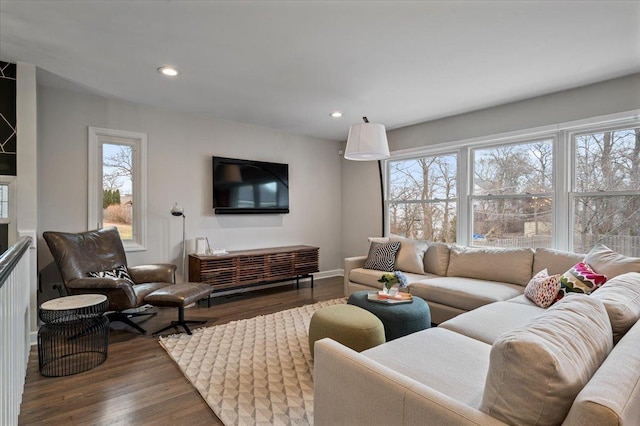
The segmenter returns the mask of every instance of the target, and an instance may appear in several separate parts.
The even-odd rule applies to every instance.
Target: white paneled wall
[[[32,240],[28,237],[24,237],[4,253],[0,259],[0,391],[0,425],[17,425],[24,386],[30,346],[29,342],[30,328],[30,273],[29,273],[31,250],[27,250]]]

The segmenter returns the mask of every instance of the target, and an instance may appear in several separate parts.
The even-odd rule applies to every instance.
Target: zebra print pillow
[[[133,285],[134,283],[128,272],[127,268],[124,265],[108,271],[90,272],[88,274],[89,277],[104,277],[118,279],[122,279],[126,280]]]
[[[401,244],[398,240],[393,242],[381,243],[372,242],[370,248],[367,260],[365,262],[364,268],[390,272],[393,272],[395,263],[396,256]]]

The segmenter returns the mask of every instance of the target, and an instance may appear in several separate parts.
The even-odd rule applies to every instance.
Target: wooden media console
[[[311,287],[313,288],[313,273],[319,272],[318,262],[319,256],[319,248],[305,245],[233,251],[223,255],[189,255],[189,281],[208,283],[214,287],[214,292],[224,291],[295,279],[298,286],[300,278],[311,277]]]

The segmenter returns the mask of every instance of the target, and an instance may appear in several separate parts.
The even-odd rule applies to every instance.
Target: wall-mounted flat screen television
[[[213,166],[213,207],[216,214],[289,213],[289,189],[288,168],[286,164],[237,159],[213,156],[212,160]]]

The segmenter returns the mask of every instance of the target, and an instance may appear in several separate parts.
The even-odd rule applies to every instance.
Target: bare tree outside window
[[[640,128],[631,128],[576,135],[574,139],[575,173],[573,185],[574,229],[573,242],[575,251],[585,252],[598,243],[603,243],[615,251],[634,256],[640,256]]]
[[[133,160],[133,148],[129,145],[106,143],[102,145],[103,155],[102,161],[103,169],[103,226],[116,226],[123,241],[133,239]]]
[[[457,164],[457,154],[446,154],[405,160],[393,161],[389,163],[390,178],[389,187],[389,209],[390,233],[416,239],[435,241],[456,242]]]
[[[473,214],[473,244],[504,247],[551,247],[553,178],[553,140],[542,140],[494,147],[474,149],[472,200]]]

